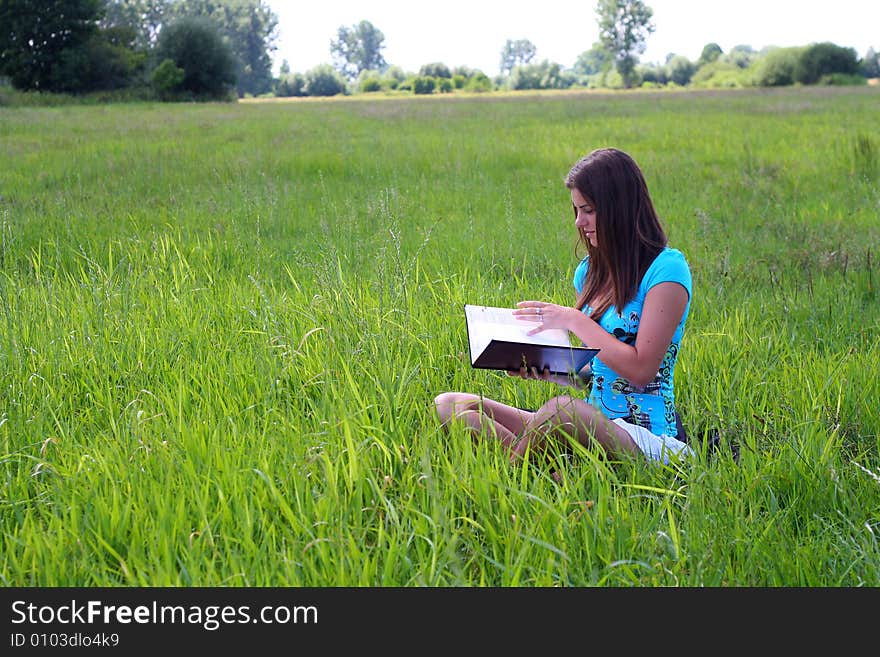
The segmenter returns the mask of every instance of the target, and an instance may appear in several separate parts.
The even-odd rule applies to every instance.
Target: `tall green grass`
[[[492,97],[0,109],[0,508],[1,582],[8,586],[873,586],[880,584],[880,299],[879,91],[869,87],[697,93],[575,93]],[[695,295],[678,371],[679,404],[692,435],[719,430],[723,449],[682,467],[606,462],[583,450],[564,468],[560,484],[534,463],[512,468],[496,443],[473,441],[460,426],[441,432],[431,402],[441,390],[468,390],[518,405],[538,406],[554,388],[468,367],[462,304],[510,305],[526,297],[571,303],[576,242],[564,175],[577,157],[606,144],[628,150],[642,166],[673,246],[686,252],[695,277]],[[731,442],[741,447],[738,464],[728,455]]]

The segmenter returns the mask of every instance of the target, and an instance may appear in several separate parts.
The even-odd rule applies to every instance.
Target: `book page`
[[[549,329],[533,335],[528,335],[528,331],[536,327],[536,323],[520,320],[514,316],[512,308],[481,306],[466,304],[465,311],[472,358],[476,358],[493,339],[513,342],[568,347],[572,344],[567,331],[560,329]]]

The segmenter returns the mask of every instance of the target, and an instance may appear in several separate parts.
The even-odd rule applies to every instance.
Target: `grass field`
[[[713,92],[599,93],[258,103],[0,109],[0,554],[0,583],[9,586],[879,586],[880,568],[880,87]],[[521,381],[468,367],[462,304],[512,305],[525,297],[572,303],[571,275],[579,257],[564,174],[581,155],[604,144],[623,148],[641,163],[672,245],[686,253],[694,274],[695,296],[677,373],[680,409],[692,435],[718,428],[726,444],[715,458],[699,457],[683,469],[601,461],[585,452],[564,468],[561,484],[535,465],[512,468],[498,446],[438,427],[431,401],[442,390],[465,390],[532,407],[556,392],[551,384]],[[735,464],[726,445],[735,442],[742,453]]]

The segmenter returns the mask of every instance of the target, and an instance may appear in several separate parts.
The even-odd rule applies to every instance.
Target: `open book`
[[[540,373],[545,367],[555,374],[578,374],[600,350],[573,345],[567,331],[560,329],[548,329],[533,335],[528,335],[528,331],[536,327],[533,323],[517,319],[512,313],[513,309],[465,304],[464,308],[472,367],[485,369],[518,370],[524,365],[528,368],[535,367]]]

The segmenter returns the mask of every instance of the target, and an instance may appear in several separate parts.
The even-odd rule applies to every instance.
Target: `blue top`
[[[688,291],[688,301],[654,381],[643,387],[635,386],[612,370],[600,360],[601,352],[591,361],[592,385],[587,401],[599,408],[611,419],[625,418],[657,435],[675,436],[677,432],[675,418],[674,371],[681,341],[689,311],[692,294],[692,278],[689,266],[683,254],[678,250],[666,247],[653,261],[640,282],[635,296],[619,313],[614,305],[606,310],[599,323],[606,331],[630,345],[635,343],[646,294],[654,286],[663,282],[677,282]],[[572,280],[579,295],[586,279],[589,258],[585,256],[576,269]],[[586,306],[582,311],[589,316],[593,308]]]

